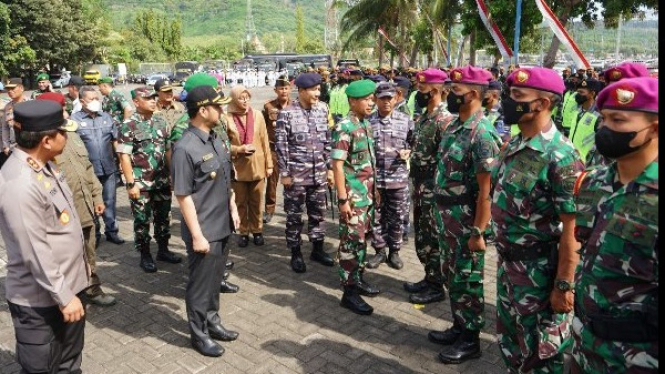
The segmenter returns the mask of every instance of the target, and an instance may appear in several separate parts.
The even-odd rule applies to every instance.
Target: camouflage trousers
[[[451,308],[455,324],[463,327],[468,330],[479,331],[484,327],[484,255],[484,251],[478,251],[472,252],[468,247],[468,242],[470,238],[470,230],[449,227],[461,225],[452,217],[462,217],[461,210],[466,208],[462,206],[442,206],[438,203],[435,210],[437,224],[440,253],[440,260],[444,280],[449,292]]]
[[[497,272],[497,334],[503,360],[511,373],[564,373],[564,353],[572,344],[570,324],[572,317],[572,313],[553,313],[549,300],[555,275],[549,259],[545,258],[540,260],[519,262],[504,262],[500,260]]]
[[[412,179],[413,185],[412,199],[414,208],[413,221],[416,253],[419,260],[424,267],[426,275],[426,279],[430,282],[438,284],[443,284],[444,280],[441,266],[437,228],[437,224],[435,214],[436,206],[433,193],[433,185],[434,181],[430,179],[424,180]]]
[[[287,217],[285,233],[288,248],[293,248],[301,245],[301,234],[303,226],[302,214],[303,212],[303,204],[305,204],[307,209],[308,233],[310,243],[311,242],[324,240],[325,234],[325,213],[326,185],[318,185],[304,186],[294,184],[288,188],[284,188],[284,209]]]
[[[372,229],[372,223],[374,212],[374,205],[366,207],[352,207],[355,215],[349,222],[343,221],[340,217],[339,226],[339,233],[340,243],[338,249],[339,274],[343,286],[349,286],[357,284],[364,269],[366,256],[367,244],[366,238],[371,235]]]
[[[377,251],[383,249],[387,246],[392,250],[397,250],[401,249],[403,228],[404,215],[408,215],[407,204],[409,197],[408,186],[403,188],[393,189],[380,188],[377,192],[381,195],[380,203],[376,208],[373,223],[372,245]]]
[[[150,229],[150,224],[154,219],[154,237],[157,242],[167,241],[170,237],[170,229],[171,207],[172,202],[170,190],[142,190],[137,200],[130,200],[132,213],[134,218],[134,238],[136,250],[140,251],[142,246],[150,243],[151,237],[149,233]]]
[[[573,320],[573,354],[574,360],[571,370],[572,374],[581,374],[585,373],[596,374],[645,374],[658,372],[658,342],[630,343],[610,341],[596,337],[576,315]]]

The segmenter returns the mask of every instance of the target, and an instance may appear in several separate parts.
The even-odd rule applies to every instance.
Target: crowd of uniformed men
[[[5,85],[10,99],[0,117],[4,160],[0,175],[0,228],[8,253],[6,292],[17,338],[17,358],[25,372],[78,372],[81,364],[85,302],[112,306],[116,299],[102,291],[95,265],[95,251],[103,223],[107,240],[121,245],[115,213],[117,174],[121,170],[134,217],[134,242],[145,273],[158,270],[150,252],[150,222],[158,248],[156,260],[179,264],[183,259],[168,249],[172,194],[176,197],[183,217],[182,238],[186,245],[189,277],[185,298],[193,348],[207,356],[221,356],[225,350],[214,340],[233,341],[239,333],[224,328],[219,317],[219,292],[238,292],[238,286],[225,282],[233,263],[227,261],[230,234],[237,231],[239,246],[265,244],[261,229],[275,214],[277,183],[284,185],[285,237],[294,273],[307,271],[302,252],[303,211],[305,206],[312,260],[328,267],[336,262],[324,249],[326,199],[336,195],[340,242],[336,256],[343,292],[340,305],[364,316],[374,311],[362,297],[381,293],[364,275],[384,263],[401,270],[400,250],[410,231],[414,232],[416,252],[425,272],[421,281],[403,283],[412,304],[428,304],[450,298],[453,325],[445,331],[431,331],[427,338],[444,346],[438,358],[451,365],[481,356],[479,334],[484,325],[484,255],[491,241],[498,252],[497,291],[497,335],[504,363],[512,373],[563,373],[565,354],[573,354],[573,373],[645,373],[658,371],[658,84],[642,64],[624,63],[599,73],[582,69],[561,75],[547,68],[482,69],[470,66],[445,70],[344,69],[302,72],[293,82],[282,76],[274,80],[275,99],[265,103],[262,112],[250,108],[251,91],[237,83],[226,98],[214,77],[201,72],[189,78],[179,99],[168,81],[130,91],[135,110],[106,77],[99,82],[99,91],[73,76],[65,95],[49,89],[47,74],[38,75],[39,89],[27,99],[20,79],[11,78]],[[290,96],[293,84],[297,90],[297,101]]]

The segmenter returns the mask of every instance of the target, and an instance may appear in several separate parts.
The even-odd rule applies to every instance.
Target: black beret
[[[63,110],[62,106],[55,102],[50,100],[32,100],[19,103],[15,105],[13,111],[14,117],[14,121],[20,124],[21,131],[36,132],[46,131],[59,129],[66,130],[67,121],[63,118]]]
[[[411,88],[411,83],[409,79],[405,77],[401,76],[396,76],[393,80],[393,81],[397,87],[399,87],[403,88],[407,90]]]
[[[85,85],[85,82],[83,78],[79,76],[71,76],[68,85],[71,86],[81,87],[81,86]]]
[[[491,80],[493,81],[490,81],[488,86],[488,90],[497,90],[501,91],[503,87],[502,86],[501,82],[500,82],[496,80]]]
[[[316,86],[321,84],[322,80],[321,76],[317,73],[301,73],[295,80],[295,85],[299,88],[308,88]]]

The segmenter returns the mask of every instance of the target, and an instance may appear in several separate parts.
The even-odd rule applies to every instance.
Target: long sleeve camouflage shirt
[[[404,113],[393,110],[390,115],[382,118],[376,110],[368,119],[372,127],[372,136],[375,144],[376,160],[376,180],[377,188],[384,188],[393,189],[402,188],[408,186],[408,173],[406,161],[400,158],[399,151],[411,148],[410,147],[413,130],[413,121]]]

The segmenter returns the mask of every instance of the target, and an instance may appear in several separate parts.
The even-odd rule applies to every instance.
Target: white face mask
[[[86,107],[89,111],[94,112],[99,112],[101,109],[101,102],[98,100],[94,100],[86,104]]]

